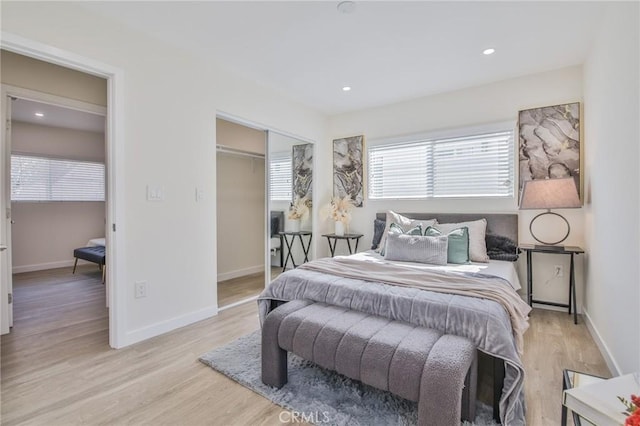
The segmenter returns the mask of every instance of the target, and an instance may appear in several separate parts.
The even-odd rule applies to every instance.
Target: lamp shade
[[[580,208],[582,204],[579,198],[576,185],[573,178],[562,178],[560,179],[542,179],[525,181],[522,191],[520,203],[520,209],[547,209],[570,208]]]

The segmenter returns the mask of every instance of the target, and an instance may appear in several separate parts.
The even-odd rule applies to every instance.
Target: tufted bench
[[[322,367],[333,370],[348,377],[407,399],[418,402],[418,425],[460,425],[460,419],[472,421],[475,417],[477,369],[476,349],[468,339],[459,336],[445,335],[439,331],[331,305],[304,300],[295,300],[280,306],[269,313],[265,319],[262,330],[262,381],[266,384],[280,388],[287,383],[287,355],[289,351]]]
[[[73,269],[72,273],[75,274],[76,269],[78,261],[78,259],[84,260],[98,264],[102,272],[102,281],[104,284],[105,276],[105,262],[106,258],[105,253],[105,246],[89,246],[75,249],[73,253],[75,260]]]

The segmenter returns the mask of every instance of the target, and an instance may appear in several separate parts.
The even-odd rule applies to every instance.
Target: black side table
[[[585,253],[582,248],[574,246],[554,247],[550,247],[531,245],[520,245],[520,249],[526,251],[527,263],[527,278],[528,302],[531,307],[533,303],[543,304],[560,307],[568,308],[568,313],[571,314],[573,309],[574,320],[574,324],[577,324],[576,294],[575,283],[575,268],[574,255]],[[570,256],[569,287],[569,303],[567,304],[546,301],[542,301],[533,299],[533,287],[532,264],[532,253],[542,253],[568,255]]]
[[[330,248],[332,258],[335,254],[335,250],[338,240],[346,240],[349,250],[349,254],[354,254],[352,253],[357,251],[359,240],[364,234],[346,234],[342,235],[330,234],[324,234],[323,237],[326,237]],[[353,251],[351,245],[351,240],[355,240],[355,247]],[[333,245],[331,244],[333,239]]]
[[[304,259],[303,263],[308,262],[308,254],[311,243],[312,237],[312,231],[285,231],[278,233],[284,241],[287,247],[287,255],[284,262],[283,267],[283,273],[285,270],[290,258],[294,268],[298,267],[297,266],[293,257],[292,248],[297,236],[298,238],[304,254]],[[303,236],[310,236],[305,247]],[[291,239],[287,238],[291,235]]]

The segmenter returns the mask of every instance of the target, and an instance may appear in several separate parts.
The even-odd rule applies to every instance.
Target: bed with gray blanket
[[[525,423],[523,382],[524,370],[520,355],[522,347],[522,335],[528,326],[529,307],[519,297],[510,283],[505,279],[469,268],[452,271],[440,268],[413,267],[402,262],[388,262],[377,253],[367,252],[354,255],[314,261],[282,274],[269,285],[258,299],[261,321],[275,304],[271,301],[284,302],[299,299],[308,299],[406,322],[469,338],[482,352],[504,361],[505,375],[500,404],[500,416],[503,424],[518,425]],[[487,232],[517,241],[517,215],[481,215],[488,220]],[[477,215],[423,215],[412,215],[418,219],[435,217],[442,223],[460,221],[478,219]]]

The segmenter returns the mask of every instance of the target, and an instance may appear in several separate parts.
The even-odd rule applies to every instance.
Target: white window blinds
[[[514,195],[514,150],[513,131],[502,131],[469,136],[416,141],[399,144],[386,144],[369,147],[368,154],[369,199],[397,198],[416,199],[439,197],[505,197]]]
[[[11,155],[11,201],[105,201],[105,168],[103,163],[42,157],[27,155]]]
[[[292,162],[291,153],[287,154],[275,154],[270,156],[269,173],[269,179],[270,199],[273,201],[292,201]]]

